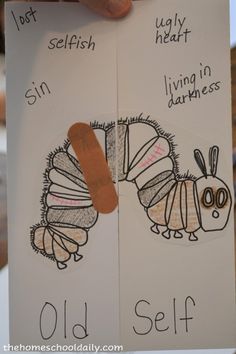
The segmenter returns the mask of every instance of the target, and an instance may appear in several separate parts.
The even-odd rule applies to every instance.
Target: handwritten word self
[[[208,65],[203,66],[200,62],[200,68],[196,71],[189,74],[178,74],[173,77],[168,75],[164,75],[164,87],[166,96],[168,96],[168,107],[170,108],[177,105],[195,101],[196,100],[220,90],[221,86],[221,81],[211,79],[212,75],[212,68]]]
[[[11,16],[12,14],[13,19],[18,31],[20,31],[22,27],[26,24],[32,23],[33,22],[37,22],[36,15],[37,10],[33,10],[33,9],[30,5],[29,10],[28,10],[24,13],[20,15],[16,15],[12,10],[11,12]]]
[[[174,333],[175,335],[190,332],[190,326],[189,322],[194,320],[194,308],[196,305],[195,300],[191,296],[187,296],[184,300],[177,302],[176,298],[172,298],[172,302],[168,308],[163,311],[163,309],[155,309],[153,305],[148,301],[144,299],[138,301],[135,305],[134,310],[136,319],[135,324],[133,328],[134,333],[138,335],[147,335],[151,332],[161,333],[165,332]],[[177,313],[177,309],[179,306],[179,302],[184,309],[182,314]],[[182,322],[185,326],[180,326]]]
[[[156,32],[155,43],[158,44],[168,44],[172,42],[182,42],[187,43],[187,42],[189,38],[189,34],[192,32],[186,27],[185,23],[186,21],[186,17],[180,17],[177,13],[172,17],[165,18],[163,17],[161,18],[157,17],[155,22]]]

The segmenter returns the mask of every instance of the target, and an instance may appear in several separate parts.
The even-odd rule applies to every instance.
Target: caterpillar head
[[[208,174],[204,158],[200,150],[194,150],[194,157],[203,175],[203,176],[197,179],[195,186],[196,186],[196,193],[195,197],[197,202],[197,206],[199,222],[201,226],[204,231],[216,231],[224,229],[227,223],[229,216],[231,208],[232,202],[230,191],[228,187],[220,178],[216,177],[219,153],[219,146],[212,146],[209,151],[209,156],[210,174]]]

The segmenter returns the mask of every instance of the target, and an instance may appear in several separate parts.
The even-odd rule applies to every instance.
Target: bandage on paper
[[[118,203],[118,199],[109,168],[101,147],[92,128],[87,123],[76,123],[71,126],[68,132],[68,137],[75,152],[79,162],[92,199],[94,208],[99,212],[104,214],[112,212],[116,207]]]

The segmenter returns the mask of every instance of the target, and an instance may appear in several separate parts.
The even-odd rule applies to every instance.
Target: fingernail
[[[110,0],[108,3],[107,7],[107,11],[110,13],[111,17],[115,18],[119,18],[124,16],[130,11],[131,5],[132,4],[131,0]]]

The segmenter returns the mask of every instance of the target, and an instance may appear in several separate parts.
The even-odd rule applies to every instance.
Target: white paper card
[[[12,344],[52,345],[56,344],[94,345],[121,344],[124,350],[145,350],[235,347],[235,307],[233,201],[231,149],[231,130],[228,19],[228,2],[220,0],[189,1],[151,0],[135,2],[131,13],[124,19],[117,21],[106,20],[90,12],[79,4],[49,3],[10,3],[6,5],[8,160],[9,255],[10,269],[10,339]],[[119,196],[119,208],[109,214],[99,215],[94,208],[76,156],[67,138],[67,130],[77,121],[91,123],[106,156]]]
[[[118,68],[119,116],[136,116],[136,122],[129,126],[130,166],[135,165],[131,161],[136,152],[136,166],[131,169],[128,176],[136,182],[136,186],[131,183],[119,183],[120,197],[119,223],[120,256],[121,338],[129,350],[165,349],[200,348],[234,347],[236,337],[235,320],[233,223],[233,212],[230,200],[222,206],[217,202],[220,192],[233,195],[231,165],[231,128],[228,23],[228,1],[179,1],[145,1],[137,3],[131,16],[123,20],[119,28],[118,47]],[[214,145],[219,154],[216,174],[211,172],[209,150]],[[196,161],[200,156],[197,150],[201,152],[206,164],[205,178]],[[141,148],[156,135],[147,153]],[[160,125],[155,134],[155,122]]]
[[[79,181],[79,171],[73,159],[73,151],[66,141],[68,128],[77,121],[90,122],[101,121],[101,113],[103,122],[114,120],[114,114],[117,110],[116,87],[116,49],[114,37],[115,24],[101,19],[76,4],[59,4],[16,3],[7,7],[7,31],[8,109],[9,207],[10,285],[10,301],[11,343],[20,344],[91,344],[116,344],[119,340],[119,304],[118,251],[118,225],[117,210],[105,217],[100,215],[95,228],[90,229],[97,219],[97,214],[92,207],[87,191]],[[64,262],[68,257],[72,253],[66,269],[58,269],[65,266]],[[27,13],[30,20],[22,25],[22,19]],[[81,244],[78,251],[71,239]],[[50,260],[56,252],[58,263]],[[79,236],[73,235],[73,228],[77,228]],[[14,21],[18,21],[19,31]],[[78,260],[80,254],[84,259]],[[24,318],[24,326],[20,325]],[[46,256],[40,255],[41,250]]]

